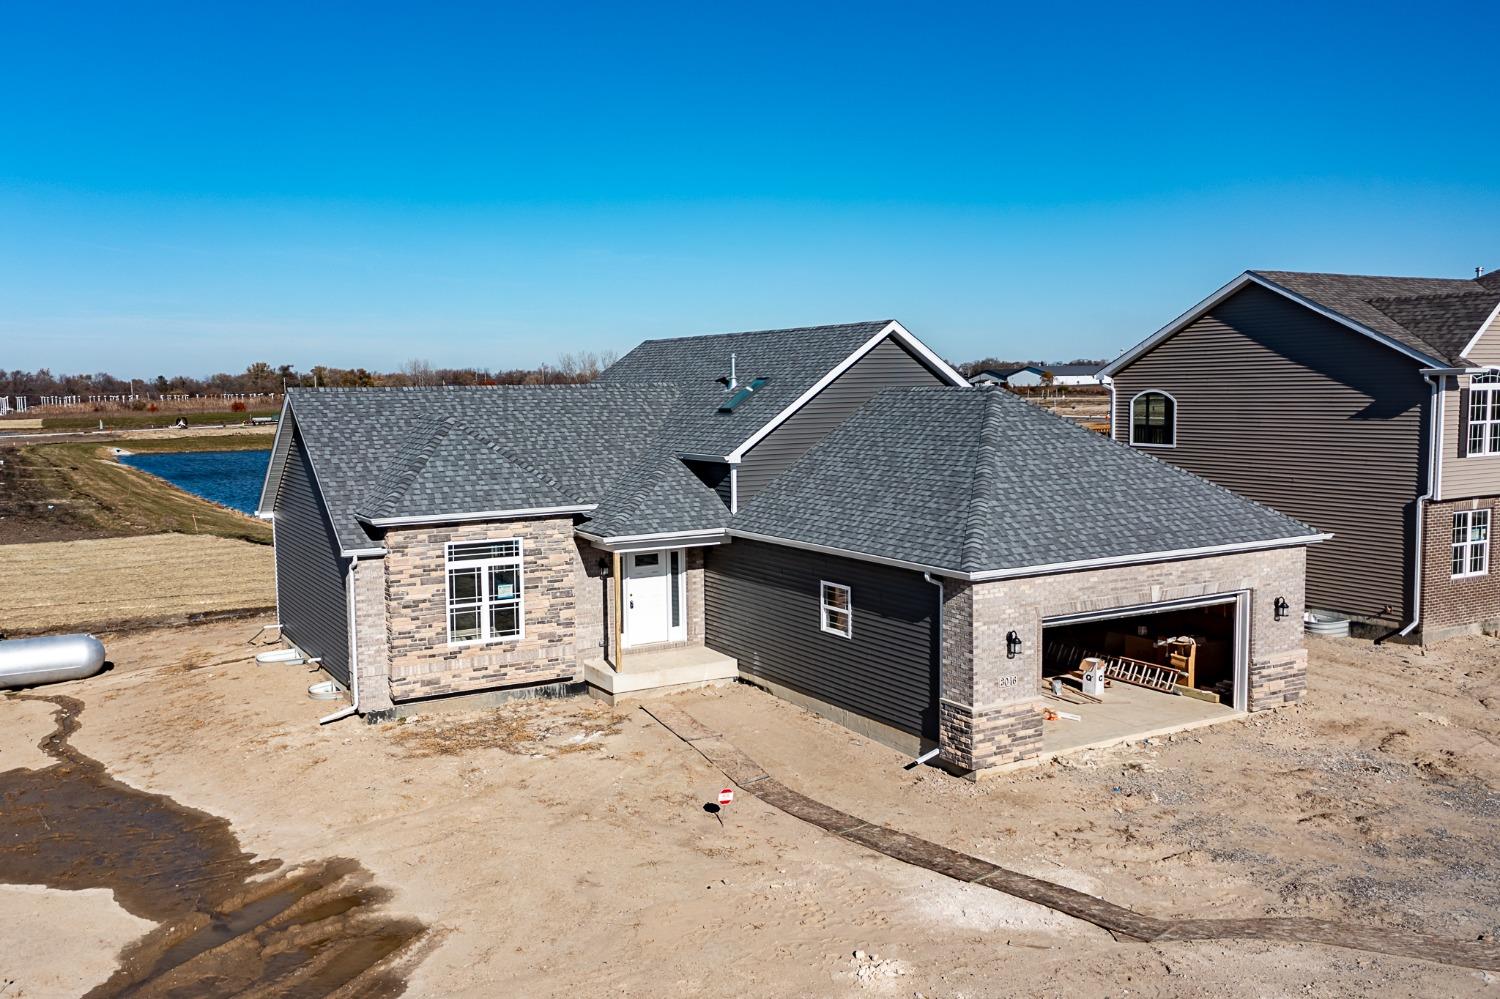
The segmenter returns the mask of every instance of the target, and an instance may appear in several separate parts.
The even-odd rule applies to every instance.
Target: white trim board
[[[1270,281],[1250,271],[1246,271],[1151,335],[1126,351],[1099,371],[1100,375],[1112,377],[1147,352],[1195,322],[1217,305],[1250,284],[1258,285],[1388,347],[1422,364],[1434,367],[1446,367],[1445,361],[1418,351],[1362,324]]]
[[[1493,328],[1495,332],[1500,332],[1500,302],[1495,307],[1485,321],[1481,323],[1479,328],[1463,349],[1460,356],[1467,358],[1483,336]]]
[[[756,431],[729,454],[718,459],[733,464],[739,463],[746,453],[820,393],[824,389],[887,338],[895,337],[937,373],[957,387],[972,388],[969,382],[900,324],[893,320],[827,373],[784,409]]]
[[[554,507],[526,508],[427,515],[417,515],[383,518],[369,518],[357,515],[355,519],[376,527],[383,527],[462,522],[495,519],[510,519],[529,516],[551,516],[592,512],[598,504],[584,504]]]

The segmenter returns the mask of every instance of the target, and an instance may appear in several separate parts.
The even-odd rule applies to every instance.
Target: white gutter
[[[1442,439],[1441,415],[1439,410],[1443,385],[1435,379],[1434,374],[1424,371],[1422,376],[1432,388],[1429,422],[1430,426],[1428,448],[1428,480],[1425,492],[1416,500],[1413,563],[1413,604],[1411,621],[1397,632],[1398,636],[1407,636],[1418,627],[1421,621],[1422,581],[1425,554],[1423,548],[1426,505],[1433,500],[1438,487],[1436,467],[1441,455]],[[1446,379],[1446,373],[1438,376]]]
[[[319,719],[319,725],[325,725],[357,713],[359,708],[357,621],[354,592],[355,582],[355,567],[357,560],[351,558],[346,577],[346,595],[350,654],[349,659],[350,689],[352,696],[351,704]]]
[[[575,529],[575,534],[607,550],[614,546],[636,545],[660,542],[672,543],[670,546],[716,544],[728,540],[728,532],[722,529],[669,532],[628,536],[615,536],[605,537],[590,533],[581,529]]]

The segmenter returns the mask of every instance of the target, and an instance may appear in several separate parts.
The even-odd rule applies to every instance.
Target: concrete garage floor
[[[1246,716],[1228,706],[1181,695],[1169,694],[1115,681],[1105,690],[1100,704],[1067,704],[1049,697],[1043,703],[1054,710],[1082,716],[1080,721],[1063,718],[1043,723],[1043,758],[1117,744],[1199,727]]]

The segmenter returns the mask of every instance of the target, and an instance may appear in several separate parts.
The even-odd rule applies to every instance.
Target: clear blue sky
[[[534,4],[65,4],[17,0],[0,9],[0,366],[149,375],[239,370],[252,361],[389,368],[416,356],[442,365],[529,366],[570,350],[624,350],[643,338],[895,316],[947,357],[1113,355],[1247,267],[1457,276],[1500,265],[1500,133],[1495,123],[1500,4],[1057,4]]]

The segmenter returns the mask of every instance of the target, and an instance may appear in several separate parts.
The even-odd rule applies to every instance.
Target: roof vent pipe
[[[1484,275],[1484,266],[1476,266],[1475,270],[1475,274],[1476,280]]]
[[[730,368],[728,389],[731,391],[737,390],[738,386],[736,370],[736,355],[731,352],[731,364]]]

